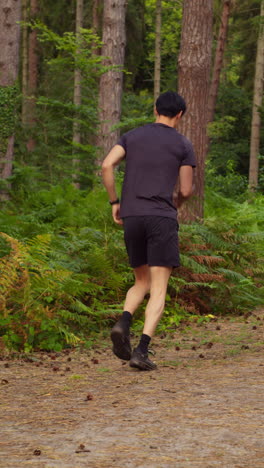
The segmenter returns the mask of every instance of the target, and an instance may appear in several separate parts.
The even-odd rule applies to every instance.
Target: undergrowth
[[[59,350],[66,346],[83,345],[106,327],[110,326],[121,311],[126,291],[133,281],[133,276],[128,264],[124,246],[122,229],[113,224],[105,192],[99,186],[88,194],[65,184],[27,194],[20,206],[13,199],[0,214],[1,229],[0,244],[0,273],[1,277],[0,296],[0,346],[27,351],[36,349]],[[170,280],[164,317],[159,326],[160,331],[176,327],[183,318],[242,313],[264,302],[263,278],[264,274],[263,253],[264,220],[263,197],[259,196],[241,204],[227,199],[210,191],[207,195],[205,220],[202,224],[182,225],[180,229],[181,267],[175,270]],[[142,322],[142,317],[138,316],[133,329],[140,329]]]

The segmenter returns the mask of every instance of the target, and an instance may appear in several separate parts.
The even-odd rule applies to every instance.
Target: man
[[[126,294],[123,314],[111,331],[114,354],[121,359],[130,361],[130,366],[145,370],[152,370],[158,366],[148,358],[148,347],[164,309],[168,281],[173,268],[179,265],[177,209],[173,202],[173,191],[178,179],[179,192],[177,199],[177,208],[192,194],[193,171],[195,159],[191,143],[175,129],[186,108],[183,98],[174,92],[167,92],[160,95],[156,102],[156,122],[135,129],[123,135],[107,156],[102,165],[103,181],[109,196],[114,221],[118,224],[123,224],[125,241],[130,263],[134,271],[135,283]],[[150,296],[146,307],[144,329],[138,346],[132,351],[130,343],[129,332],[133,314],[149,292]],[[125,157],[126,163],[125,173],[120,204],[115,188],[114,169]]]

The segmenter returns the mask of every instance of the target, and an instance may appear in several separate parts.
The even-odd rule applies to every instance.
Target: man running
[[[195,158],[191,142],[176,130],[178,124],[186,109],[185,100],[175,92],[168,91],[160,95],[156,102],[156,121],[127,132],[109,152],[102,165],[103,181],[109,196],[114,221],[118,224],[123,224],[125,242],[130,264],[134,271],[135,283],[127,292],[122,315],[111,331],[114,354],[121,359],[130,361],[130,366],[143,370],[152,370],[158,366],[148,358],[148,346],[163,313],[168,281],[173,268],[179,265],[177,208],[185,200],[191,196],[195,163]],[[132,352],[130,341],[130,327],[133,315],[148,292],[150,296],[145,311],[144,329],[138,345]],[[126,163],[121,202],[117,196],[114,177],[114,168],[125,158]],[[173,193],[177,180],[179,188],[176,207],[173,201]]]

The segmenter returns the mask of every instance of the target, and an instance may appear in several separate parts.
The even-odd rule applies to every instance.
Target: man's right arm
[[[114,201],[118,198],[116,192],[114,174],[114,169],[121,161],[125,155],[125,150],[122,146],[118,144],[114,146],[106,157],[102,164],[102,174],[103,182],[109,196],[109,201]],[[119,218],[120,204],[116,204],[112,206],[112,213],[114,221],[118,224],[122,224],[122,220]]]

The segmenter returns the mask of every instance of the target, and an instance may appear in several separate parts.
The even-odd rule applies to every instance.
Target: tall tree
[[[260,22],[258,39],[257,48],[256,61],[254,85],[254,90],[252,114],[251,129],[250,152],[249,181],[249,186],[252,191],[257,187],[258,183],[259,160],[258,157],[259,155],[260,139],[261,115],[260,110],[263,98],[264,70],[264,0],[262,0],[261,3]]]
[[[16,95],[15,85],[18,75],[19,57],[20,26],[18,23],[21,18],[21,5],[20,0],[0,0],[0,42],[1,46],[0,51],[0,91],[1,95],[0,104],[0,118],[1,122],[0,131],[0,173],[2,179],[6,179],[11,176],[14,150],[14,119]],[[2,199],[8,198],[7,193],[4,189],[2,192]]]
[[[74,71],[74,97],[73,99],[74,105],[77,109],[81,104],[82,100],[81,91],[81,71],[77,63]],[[83,0],[77,0],[76,5],[76,30],[77,52],[77,59],[80,49],[80,30],[83,26]],[[80,124],[78,118],[78,112],[76,112],[75,118],[73,124],[73,150],[75,153],[77,149],[81,142],[81,133]],[[80,160],[74,156],[73,161],[73,175],[74,185],[79,189],[79,184],[77,181],[77,174],[80,163]]]
[[[93,32],[97,34],[98,35],[100,34],[101,24],[101,16],[100,12],[101,2],[103,0],[93,0],[92,20],[92,26]],[[100,47],[98,47],[98,44],[92,44],[93,49],[93,53],[96,55],[100,55]]]
[[[231,0],[222,0],[222,12],[218,35],[217,44],[215,55],[214,62],[212,77],[210,87],[208,103],[208,122],[212,122],[214,118],[216,104],[221,72],[222,68],[225,48],[227,39],[228,29],[229,15],[230,17]]]
[[[184,0],[183,9],[183,16],[180,52],[178,60],[178,71],[179,75],[178,88],[180,94],[186,99],[187,107],[187,111],[181,122],[180,131],[192,141],[197,159],[197,164],[194,191],[194,195],[190,203],[183,205],[180,214],[182,221],[186,222],[203,217],[204,185],[205,158],[206,152],[206,140],[207,112],[209,89],[211,61],[213,8],[212,0]]]
[[[28,28],[27,24],[28,18],[28,0],[22,0],[22,18],[23,24],[22,29],[21,48],[22,70],[22,77],[21,82],[22,80],[22,124],[26,126],[27,118],[27,104],[28,82]]]
[[[160,84],[161,62],[161,33],[162,11],[162,0],[156,0],[156,16],[155,39],[155,54],[154,77],[154,103],[158,97],[160,93]]]
[[[102,158],[109,150],[115,144],[119,134],[119,130],[112,130],[111,127],[119,122],[121,113],[121,103],[123,76],[122,68],[124,64],[124,57],[126,37],[125,32],[125,26],[126,0],[104,0],[103,27],[102,42],[103,40],[102,56],[106,57],[103,64],[110,67],[101,77],[100,81],[99,98],[99,113],[100,125],[97,144],[102,149]]]
[[[38,80],[38,61],[39,61],[37,49],[37,29],[32,29],[29,34],[28,43],[28,82],[27,95],[28,97],[26,109],[27,115],[27,122],[30,127],[33,127],[35,123],[36,103],[36,95]],[[35,20],[38,10],[38,0],[30,0],[30,16],[31,20]],[[35,146],[35,141],[31,136],[27,143],[27,147],[29,151],[33,150]]]

